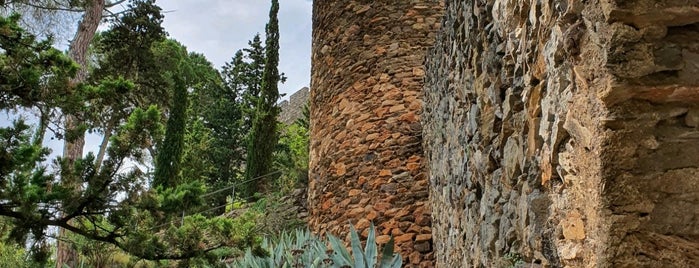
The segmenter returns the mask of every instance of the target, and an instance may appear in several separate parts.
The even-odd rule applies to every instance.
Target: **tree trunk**
[[[111,138],[113,130],[114,130],[116,123],[115,124],[116,119],[111,119],[108,124],[107,127],[104,132],[104,136],[99,148],[98,154],[95,163],[95,170],[99,172],[102,163],[106,154],[106,150],[109,143],[109,139]]]
[[[79,22],[75,37],[70,45],[69,52],[69,56],[81,67],[74,79],[72,79],[70,87],[74,87],[86,80],[88,73],[87,68],[85,68],[86,56],[89,45],[93,38],[102,18],[102,12],[105,6],[105,0],[92,0],[86,4],[84,13],[81,21]],[[77,267],[78,263],[78,259],[77,252],[67,243],[66,230],[60,228],[57,250],[56,268],[63,268],[64,264],[70,267]],[[82,133],[75,139],[65,140],[64,147],[63,156],[69,163],[68,167],[71,168],[75,160],[82,157],[85,140],[84,133]],[[66,132],[73,130],[80,125],[80,120],[78,116],[74,114],[66,114],[65,125]],[[70,178],[62,178],[66,184],[76,188],[81,186]]]

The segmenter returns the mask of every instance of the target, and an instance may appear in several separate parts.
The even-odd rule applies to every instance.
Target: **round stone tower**
[[[346,237],[351,222],[365,237],[371,222],[377,226],[377,242],[386,243],[391,235],[395,238],[396,245],[408,266],[429,267],[433,266],[431,231],[431,218],[428,200],[428,183],[424,171],[420,116],[422,108],[421,94],[424,74],[423,64],[427,48],[431,46],[439,26],[444,6],[441,0],[342,1],[336,0],[316,0],[313,5],[313,35],[311,97],[311,131],[309,201],[311,212],[309,223],[314,230]]]

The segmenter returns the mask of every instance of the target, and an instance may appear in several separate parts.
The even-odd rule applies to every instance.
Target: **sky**
[[[188,50],[204,54],[218,69],[226,62],[230,61],[236,50],[248,47],[247,43],[258,32],[264,40],[265,25],[269,17],[270,1],[254,0],[162,0],[156,2],[163,10],[165,16],[163,26],[170,36],[186,46]],[[310,76],[311,41],[311,12],[312,2],[308,0],[280,0],[279,22],[280,32],[280,53],[279,71],[285,73],[287,81],[279,86],[280,93],[290,94],[305,86],[309,86]]]

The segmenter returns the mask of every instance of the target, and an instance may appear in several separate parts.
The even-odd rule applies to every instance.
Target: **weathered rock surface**
[[[524,263],[547,267],[699,267],[699,68],[699,2],[692,0],[538,0],[472,0],[468,1],[446,1],[446,15],[436,42],[427,59],[424,113],[421,118],[430,186],[430,201],[433,218],[433,245],[437,267],[502,267],[514,255]]]
[[[434,42],[444,6],[437,0],[383,1],[350,1],[324,0],[314,2],[311,95],[311,126],[309,202],[309,225],[315,230],[343,236],[348,235],[349,223],[354,224],[365,237],[371,221],[376,225],[380,242],[385,243],[391,234],[395,239],[397,248],[403,257],[407,266],[428,267],[433,266],[430,209],[428,202],[428,184],[424,171],[420,117],[422,109],[421,93],[425,73],[422,67],[427,49]]]

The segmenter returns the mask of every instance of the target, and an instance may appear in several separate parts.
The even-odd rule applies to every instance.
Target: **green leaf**
[[[402,256],[401,258],[400,254],[396,254],[393,259],[392,259],[390,268],[401,268],[402,266]]]
[[[350,230],[351,242],[352,252],[354,259],[354,266],[352,267],[359,268],[363,268],[367,267],[368,268],[365,262],[365,258],[364,253],[361,248],[361,242],[358,234],[354,226],[350,225]]]
[[[387,243],[383,247],[381,259],[379,267],[384,268],[389,268],[392,262],[394,253],[394,239],[391,235],[391,237]]]
[[[339,266],[346,265],[352,265],[352,259],[351,255],[345,247],[342,241],[336,237],[332,235],[327,235],[327,237],[330,242],[331,246],[333,250],[333,255],[332,253],[331,258],[335,264]]]
[[[366,243],[365,250],[365,254],[366,266],[370,268],[376,267],[375,266],[378,257],[377,254],[377,248],[375,236],[375,229],[373,223],[371,223],[368,236]]]

